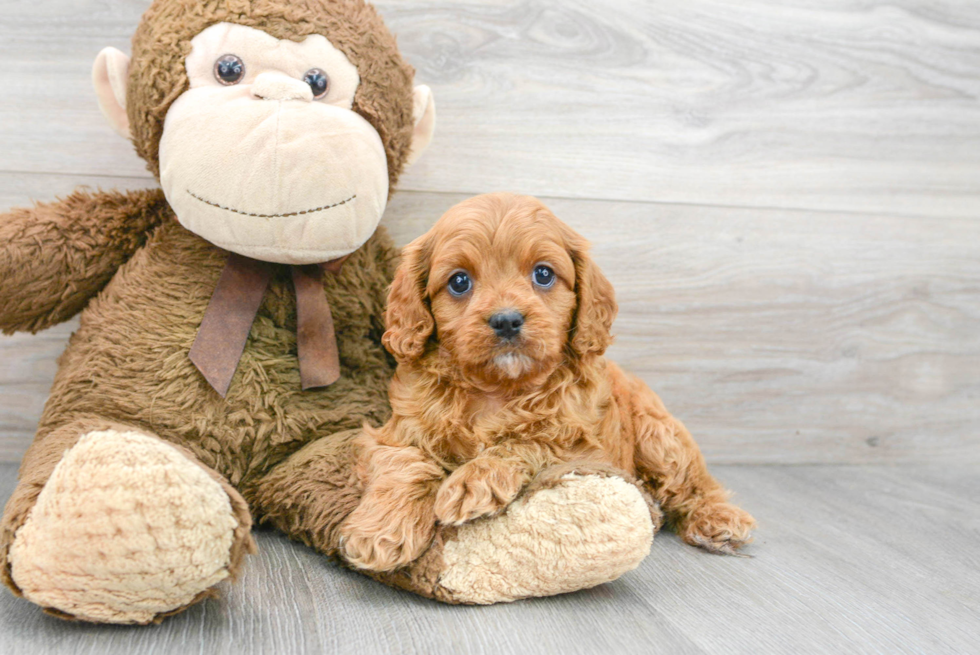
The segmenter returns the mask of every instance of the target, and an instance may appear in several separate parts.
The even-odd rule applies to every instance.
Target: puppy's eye
[[[320,99],[326,96],[329,89],[329,79],[325,72],[317,68],[308,71],[304,76],[303,81],[309,85],[313,93],[314,99]]]
[[[457,271],[452,274],[448,283],[448,288],[451,294],[455,296],[461,296],[468,292],[472,287],[472,282],[469,276],[469,274],[464,271]]]
[[[549,267],[544,265],[539,265],[534,269],[533,280],[536,285],[543,288],[549,288],[554,285],[556,277],[553,270]]]
[[[215,63],[214,68],[214,75],[219,82],[224,85],[234,85],[241,81],[245,73],[245,65],[241,58],[235,55],[227,54],[218,59]]]

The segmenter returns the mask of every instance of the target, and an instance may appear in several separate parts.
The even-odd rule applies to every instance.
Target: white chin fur
[[[533,365],[533,361],[525,355],[514,353],[505,353],[494,358],[493,364],[505,374],[509,378],[516,379],[530,370]]]

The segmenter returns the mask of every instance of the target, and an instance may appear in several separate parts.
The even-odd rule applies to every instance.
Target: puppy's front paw
[[[426,550],[432,539],[434,531],[434,521],[430,511],[427,516],[420,516],[414,513],[384,515],[370,512],[359,507],[348,518],[340,528],[341,553],[346,561],[356,567],[376,571],[390,571],[405,565],[416,559]]]
[[[679,524],[678,533],[686,543],[714,553],[736,555],[739,548],[751,541],[751,531],[756,525],[754,518],[742,509],[729,503],[716,503],[699,508]]]
[[[442,524],[459,525],[479,517],[495,514],[505,508],[519,493],[526,480],[526,476],[519,468],[498,460],[488,459],[477,459],[465,464],[454,472],[441,486],[436,496],[435,507],[436,516]]]

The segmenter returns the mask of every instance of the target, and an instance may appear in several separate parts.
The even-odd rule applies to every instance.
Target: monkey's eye
[[[450,277],[448,284],[448,288],[451,294],[458,297],[463,295],[469,291],[472,287],[472,282],[467,272],[463,271],[455,271]]]
[[[309,85],[313,93],[314,99],[319,99],[324,97],[327,93],[329,89],[329,79],[325,72],[317,68],[315,68],[308,71],[304,76],[303,81]]]
[[[545,265],[539,265],[535,267],[533,274],[533,280],[536,285],[543,288],[550,288],[555,282],[556,277],[553,270],[549,267]]]
[[[245,73],[245,66],[243,61],[237,55],[228,54],[221,57],[215,62],[214,69],[215,78],[223,85],[234,85],[241,81]]]

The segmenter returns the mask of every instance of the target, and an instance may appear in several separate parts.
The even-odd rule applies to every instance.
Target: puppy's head
[[[499,385],[519,385],[547,376],[566,359],[580,359],[602,354],[611,341],[609,331],[617,310],[612,286],[588,256],[588,242],[560,221],[537,199],[507,194],[492,194],[474,197],[450,209],[429,232],[406,247],[389,295],[384,343],[400,362],[409,363],[419,358],[430,344],[436,344],[445,358],[468,377]]]

